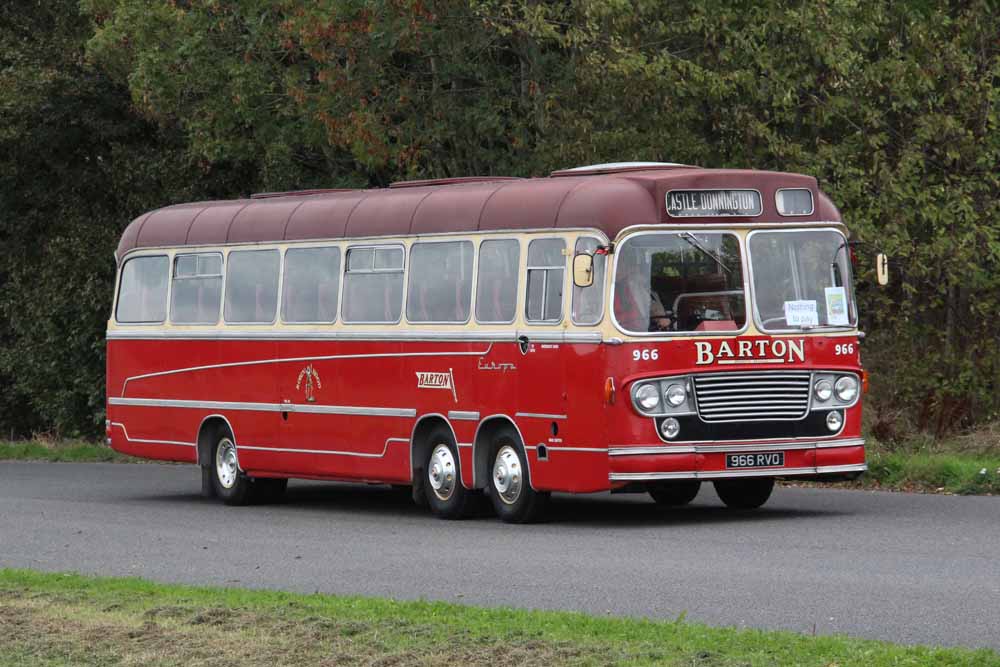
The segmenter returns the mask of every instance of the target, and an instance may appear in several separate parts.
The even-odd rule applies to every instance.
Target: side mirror
[[[593,285],[593,256],[589,254],[576,254],[573,260],[573,273],[574,285],[581,288]]]
[[[889,283],[888,266],[888,261],[887,256],[883,253],[878,253],[876,257],[876,265],[877,281],[880,286],[885,286]]]

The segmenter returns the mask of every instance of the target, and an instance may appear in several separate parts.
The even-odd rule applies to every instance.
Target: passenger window
[[[285,253],[283,286],[282,291],[282,321],[292,323],[331,323],[336,321],[341,260],[340,247],[324,247],[320,248],[290,249]]]
[[[167,294],[169,259],[165,256],[135,257],[125,262],[122,270],[116,314],[116,321],[123,323],[156,323],[163,322],[166,316]]]
[[[574,283],[572,301],[572,319],[574,323],[582,325],[595,325],[603,319],[603,304],[606,261],[607,257],[603,254],[595,254],[601,243],[598,239],[591,237],[578,238],[575,247],[575,254],[590,254],[593,258],[593,283],[588,287],[577,287]]]
[[[516,239],[485,240],[480,244],[476,298],[476,320],[481,323],[511,323],[515,318],[519,271],[519,256],[520,244]]]
[[[473,257],[473,244],[468,241],[456,242],[429,242],[412,244],[410,251],[410,263],[406,310],[408,321],[425,323],[438,322],[468,322],[471,308]]]
[[[176,255],[174,262],[174,272],[171,293],[171,320],[176,323],[185,324],[214,324],[218,323],[222,292],[222,255],[217,253]]]
[[[272,323],[275,319],[277,307],[277,295],[280,255],[278,250],[255,250],[251,251],[233,251],[229,253],[227,265],[224,318],[227,323]]]
[[[562,298],[566,259],[563,253],[565,249],[565,240],[556,238],[532,240],[528,247],[527,297],[525,308],[526,319],[530,322],[553,323],[562,320]]]
[[[394,323],[400,320],[402,305],[404,259],[403,248],[396,246],[350,248],[347,252],[347,270],[344,276],[344,287],[343,320],[348,323]]]

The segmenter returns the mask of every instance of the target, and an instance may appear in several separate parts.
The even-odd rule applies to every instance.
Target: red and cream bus
[[[688,503],[707,479],[727,506],[752,509],[767,501],[776,478],[834,480],[866,470],[860,399],[866,379],[860,365],[849,246],[839,212],[809,176],[746,170],[716,170],[661,163],[620,163],[559,171],[546,178],[469,178],[397,183],[386,189],[311,191],[258,195],[249,199],[174,205],[139,216],[125,231],[117,249],[117,291],[107,334],[107,438],[112,448],[132,456],[200,464],[204,489],[232,505],[272,498],[283,492],[289,477],[412,486],[413,497],[443,518],[461,517],[474,493],[486,493],[500,518],[518,523],[539,517],[550,492],[642,491],[666,506]]]

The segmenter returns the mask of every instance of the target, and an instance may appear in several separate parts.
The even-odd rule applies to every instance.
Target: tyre
[[[438,427],[429,436],[430,447],[424,469],[425,479],[424,487],[427,502],[432,512],[441,519],[458,519],[466,516],[470,493],[463,486],[461,481],[460,464],[456,445],[449,430],[443,427]]]
[[[531,486],[529,469],[522,444],[517,436],[511,432],[501,431],[493,441],[490,471],[490,481],[486,487],[495,512],[500,519],[508,523],[529,523],[539,520],[543,515],[549,499],[549,493],[535,491]]]
[[[215,494],[219,498],[227,505],[245,505],[252,502],[254,494],[252,481],[239,468],[236,446],[230,433],[221,431],[212,450],[212,482]]]
[[[770,498],[775,482],[774,478],[747,478],[743,479],[719,480],[714,482],[716,492],[727,507],[735,509],[755,509],[763,505]]]
[[[650,495],[658,505],[669,507],[683,506],[694,500],[700,490],[701,482],[697,480],[684,480],[672,482],[663,482],[649,485],[648,490]]]

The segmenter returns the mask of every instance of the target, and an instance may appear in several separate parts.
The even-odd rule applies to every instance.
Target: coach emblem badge
[[[417,388],[430,389],[439,389],[450,390],[456,403],[458,402],[457,396],[457,392],[454,380],[453,370],[449,368],[449,372],[416,372],[417,380]]]
[[[320,377],[317,371],[313,368],[312,364],[308,364],[299,374],[296,384],[296,390],[300,389],[304,383],[305,396],[307,402],[315,402],[314,389],[314,380],[316,389],[322,388]]]

